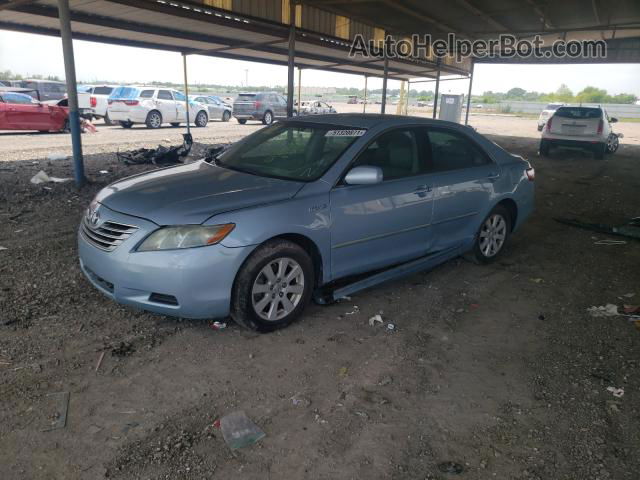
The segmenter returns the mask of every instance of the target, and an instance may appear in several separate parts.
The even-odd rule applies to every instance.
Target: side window
[[[173,92],[174,99],[177,101],[179,101],[184,102],[186,99],[185,95],[183,93],[179,92],[175,91],[177,92]]]
[[[158,93],[157,97],[158,99],[167,100],[173,100],[173,97],[170,91],[168,90],[159,90]]]
[[[154,93],[154,90],[144,90],[140,93],[139,97],[142,98],[152,98]]]
[[[476,167],[492,163],[483,151],[470,140],[460,133],[448,130],[429,129],[427,133],[431,150],[431,166],[433,171],[438,172]]]
[[[384,133],[375,140],[361,153],[352,166],[376,166],[381,168],[383,173],[383,181],[412,176],[421,174],[426,172],[425,164],[420,155],[417,138],[414,129],[399,129]]]

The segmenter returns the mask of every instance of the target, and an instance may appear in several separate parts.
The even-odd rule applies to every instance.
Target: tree
[[[606,103],[608,96],[607,91],[603,89],[599,89],[595,87],[588,86],[576,95],[576,101],[580,103]]]
[[[566,103],[572,102],[574,98],[573,93],[567,86],[566,84],[561,84],[553,96],[553,100]]]
[[[520,99],[521,99],[526,95],[527,91],[521,88],[517,87],[511,89],[506,93],[507,98]]]

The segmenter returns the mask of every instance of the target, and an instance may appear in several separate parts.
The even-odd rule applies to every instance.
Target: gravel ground
[[[639,214],[640,149],[633,123],[618,153],[601,162],[577,151],[557,151],[549,159],[538,158],[535,121],[501,117],[473,116],[473,124],[483,132],[508,124],[512,136],[489,136],[500,145],[531,160],[536,169],[537,211],[511,240],[499,262],[481,267],[456,259],[433,270],[360,293],[349,300],[323,307],[312,305],[299,323],[271,335],[254,335],[229,323],[225,330],[212,330],[210,322],[178,320],[137,311],[114,304],[87,284],[77,265],[75,237],[78,220],[95,192],[117,178],[150,168],[119,165],[114,150],[157,143],[181,130],[114,132],[121,139],[85,146],[89,184],[79,192],[71,183],[32,186],[28,179],[40,169],[59,177],[72,176],[70,160],[47,161],[47,155],[67,147],[63,135],[0,136],[0,247],[0,346],[0,479],[262,479],[267,478],[352,479],[636,479],[640,470],[637,448],[640,443],[640,331],[624,317],[592,318],[585,310],[592,305],[640,303],[640,243],[597,245],[606,236],[557,224],[553,216],[576,216],[596,222],[617,223]],[[238,409],[247,413],[267,434],[255,446],[229,451],[214,421]],[[254,128],[230,124],[212,124],[195,137],[198,142],[230,141]],[[63,410],[58,392],[70,392],[66,427],[51,430]],[[367,319],[380,313],[386,325],[371,327]],[[206,146],[197,143],[190,159],[196,159]],[[624,388],[624,395],[616,398],[607,387]]]

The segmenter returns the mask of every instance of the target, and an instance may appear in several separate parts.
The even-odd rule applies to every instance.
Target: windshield
[[[276,124],[258,131],[229,148],[217,158],[218,164],[224,167],[257,175],[306,182],[318,179],[358,137],[364,134],[366,130],[356,130],[337,127],[314,125]]]
[[[556,111],[555,116],[560,117],[574,119],[596,119],[602,117],[602,113],[601,109],[597,108],[579,107],[561,107]]]

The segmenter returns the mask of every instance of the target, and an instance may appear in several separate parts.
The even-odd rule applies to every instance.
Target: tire
[[[180,126],[180,122],[172,122],[169,124],[173,127],[178,127]]]
[[[263,124],[266,125],[270,125],[272,122],[273,124],[273,114],[271,111],[267,110],[264,114],[262,121]]]
[[[162,116],[160,112],[156,110],[153,110],[148,113],[145,123],[147,128],[156,129],[160,128],[162,124]]]
[[[119,123],[123,129],[124,128],[128,129],[131,128],[133,126],[133,122],[125,121],[119,121]]]
[[[499,255],[502,251],[510,235],[512,227],[512,220],[511,215],[507,209],[501,205],[496,205],[483,221],[475,237],[473,249],[465,255],[465,258],[477,264],[487,264],[493,262]],[[494,240],[498,240],[497,245],[492,246],[492,234]],[[497,235],[502,235],[501,241]],[[490,232],[493,227],[493,234]],[[497,250],[492,249],[497,246]]]
[[[70,124],[69,119],[66,119],[62,129],[61,132],[64,133],[70,133]]]
[[[310,300],[314,287],[314,269],[312,260],[306,251],[296,244],[285,240],[272,240],[257,248],[244,263],[235,279],[232,293],[231,316],[235,322],[244,327],[258,332],[265,333],[286,327],[299,317]],[[287,288],[295,290],[287,292],[280,287],[288,283]],[[294,274],[292,278],[283,282],[283,277]],[[284,275],[278,272],[278,268],[284,268]],[[281,299],[288,299],[288,307]],[[270,277],[274,284],[268,281]]]
[[[247,123],[247,120],[245,119],[237,119],[238,123],[243,125]]]
[[[607,143],[606,154],[612,154],[616,152],[618,150],[619,146],[619,137],[615,134],[610,134],[609,138]]]
[[[222,120],[223,122],[227,122],[230,120],[231,114],[228,110],[225,110],[223,113]]]
[[[538,131],[541,132],[543,130],[544,126],[545,125],[538,125],[537,128]]]
[[[108,126],[111,126],[115,123],[113,122],[112,122],[108,115],[108,113],[107,112],[103,118],[104,124]]]
[[[540,142],[539,151],[541,156],[549,156],[550,152],[550,145],[548,141],[543,139]]]
[[[607,150],[607,145],[608,144],[604,143],[603,144],[599,144],[594,147],[594,158],[598,160],[600,160],[604,159],[604,156]]]
[[[199,111],[197,114],[194,122],[196,126],[201,128],[206,126],[208,122],[208,117],[207,113],[203,111]]]

